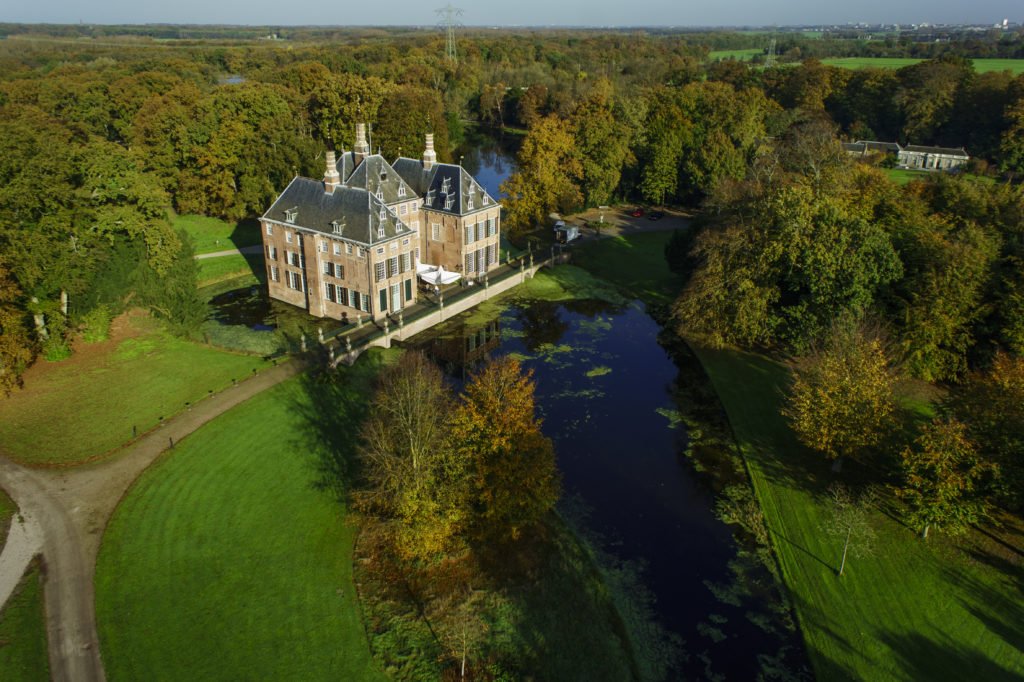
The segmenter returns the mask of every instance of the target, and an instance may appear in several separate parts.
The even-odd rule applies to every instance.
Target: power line
[[[449,3],[448,5],[434,11],[441,18],[440,25],[444,27],[446,31],[446,57],[454,63],[458,62],[455,34],[455,28],[461,25],[456,19],[463,14],[463,10],[453,6]]]

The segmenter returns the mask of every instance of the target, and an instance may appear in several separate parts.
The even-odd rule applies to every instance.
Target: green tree
[[[8,395],[12,389],[21,385],[21,375],[34,358],[34,349],[26,323],[26,315],[22,303],[22,294],[17,284],[4,263],[0,260],[0,391]]]
[[[970,524],[977,523],[987,515],[988,503],[981,493],[986,479],[992,477],[993,467],[982,460],[975,446],[967,437],[967,427],[959,421],[936,419],[923,429],[913,446],[906,448],[902,454],[903,483],[895,490],[897,494],[908,506],[908,520],[927,539],[930,527],[937,527],[951,534],[963,533]]]
[[[860,496],[855,496],[845,486],[835,485],[829,489],[828,508],[824,529],[828,534],[841,539],[843,546],[837,574],[843,577],[848,554],[858,559],[872,553],[875,533],[870,521],[870,509],[874,501],[874,496],[869,492]]]
[[[400,154],[407,157],[418,158],[423,150],[425,143],[425,133],[432,132],[434,136],[434,144],[439,160],[449,159],[449,142],[448,129],[440,96],[435,91],[411,86],[398,86],[385,99],[378,114],[377,124],[373,128],[374,141],[386,158],[395,158]]]
[[[1015,174],[1024,174],[1024,97],[1007,107],[1005,112],[1006,126],[1002,133],[999,149],[1000,166],[1004,171]]]
[[[518,538],[523,531],[539,522],[553,507],[560,494],[560,485],[552,441],[541,432],[540,422],[535,415],[534,383],[531,372],[523,372],[518,361],[509,355],[490,362],[472,376],[458,405],[452,414],[449,448],[468,470],[468,509],[472,535],[479,539],[502,542]]]
[[[844,456],[852,456],[880,443],[886,436],[895,407],[894,394],[894,376],[889,367],[881,339],[862,324],[845,321],[834,325],[823,347],[797,362],[783,412],[800,441],[812,449],[822,453],[834,461],[837,471]]]
[[[622,118],[616,115],[615,107],[611,99],[611,84],[602,80],[603,85],[595,88],[594,92],[577,106],[570,119],[570,124],[582,164],[582,179],[581,186],[586,206],[596,206],[608,203],[619,184],[623,167],[635,161],[630,150],[631,131]]]
[[[536,122],[526,137],[518,155],[518,169],[502,184],[501,189],[507,194],[505,224],[514,230],[528,228],[543,221],[551,210],[570,210],[580,204],[582,198],[577,184],[583,176],[583,170],[573,136],[568,123],[554,115],[550,115]]]
[[[394,550],[406,559],[430,562],[457,545],[463,525],[463,459],[449,445],[446,438],[453,400],[452,394],[438,368],[420,353],[409,352],[383,374],[360,433],[358,456],[366,483],[352,497],[357,508],[388,520],[394,527]]]

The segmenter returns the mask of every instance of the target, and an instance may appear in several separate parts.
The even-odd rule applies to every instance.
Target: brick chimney
[[[425,137],[425,150],[423,154],[423,166],[424,170],[429,170],[436,162],[436,154],[434,148],[434,137],[432,133],[427,133]]]
[[[357,164],[369,156],[370,150],[366,135],[366,123],[356,123],[356,138],[353,150],[355,155]]]
[[[333,194],[334,190],[341,185],[340,175],[337,168],[337,162],[334,150],[328,150],[326,153],[326,165],[325,174],[323,179],[325,192]]]

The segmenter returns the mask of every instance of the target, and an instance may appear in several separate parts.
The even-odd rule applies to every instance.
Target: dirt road
[[[115,507],[134,480],[163,453],[207,422],[242,402],[298,373],[303,368],[296,360],[270,369],[199,403],[104,461],[72,469],[58,470],[32,470],[0,457],[0,483],[22,511],[37,522],[42,532],[42,553],[46,574],[44,593],[51,676],[57,682],[89,682],[105,680],[95,619],[94,596],[95,565],[103,532]]]

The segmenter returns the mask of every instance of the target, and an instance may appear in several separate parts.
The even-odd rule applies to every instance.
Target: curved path
[[[71,469],[55,470],[28,469],[0,457],[0,483],[27,518],[38,524],[42,537],[42,552],[46,577],[44,592],[51,678],[58,682],[89,682],[105,680],[96,625],[94,599],[94,573],[101,538],[111,514],[130,485],[159,455],[207,422],[253,396],[300,372],[302,367],[296,360],[265,371],[197,404],[103,461]]]

